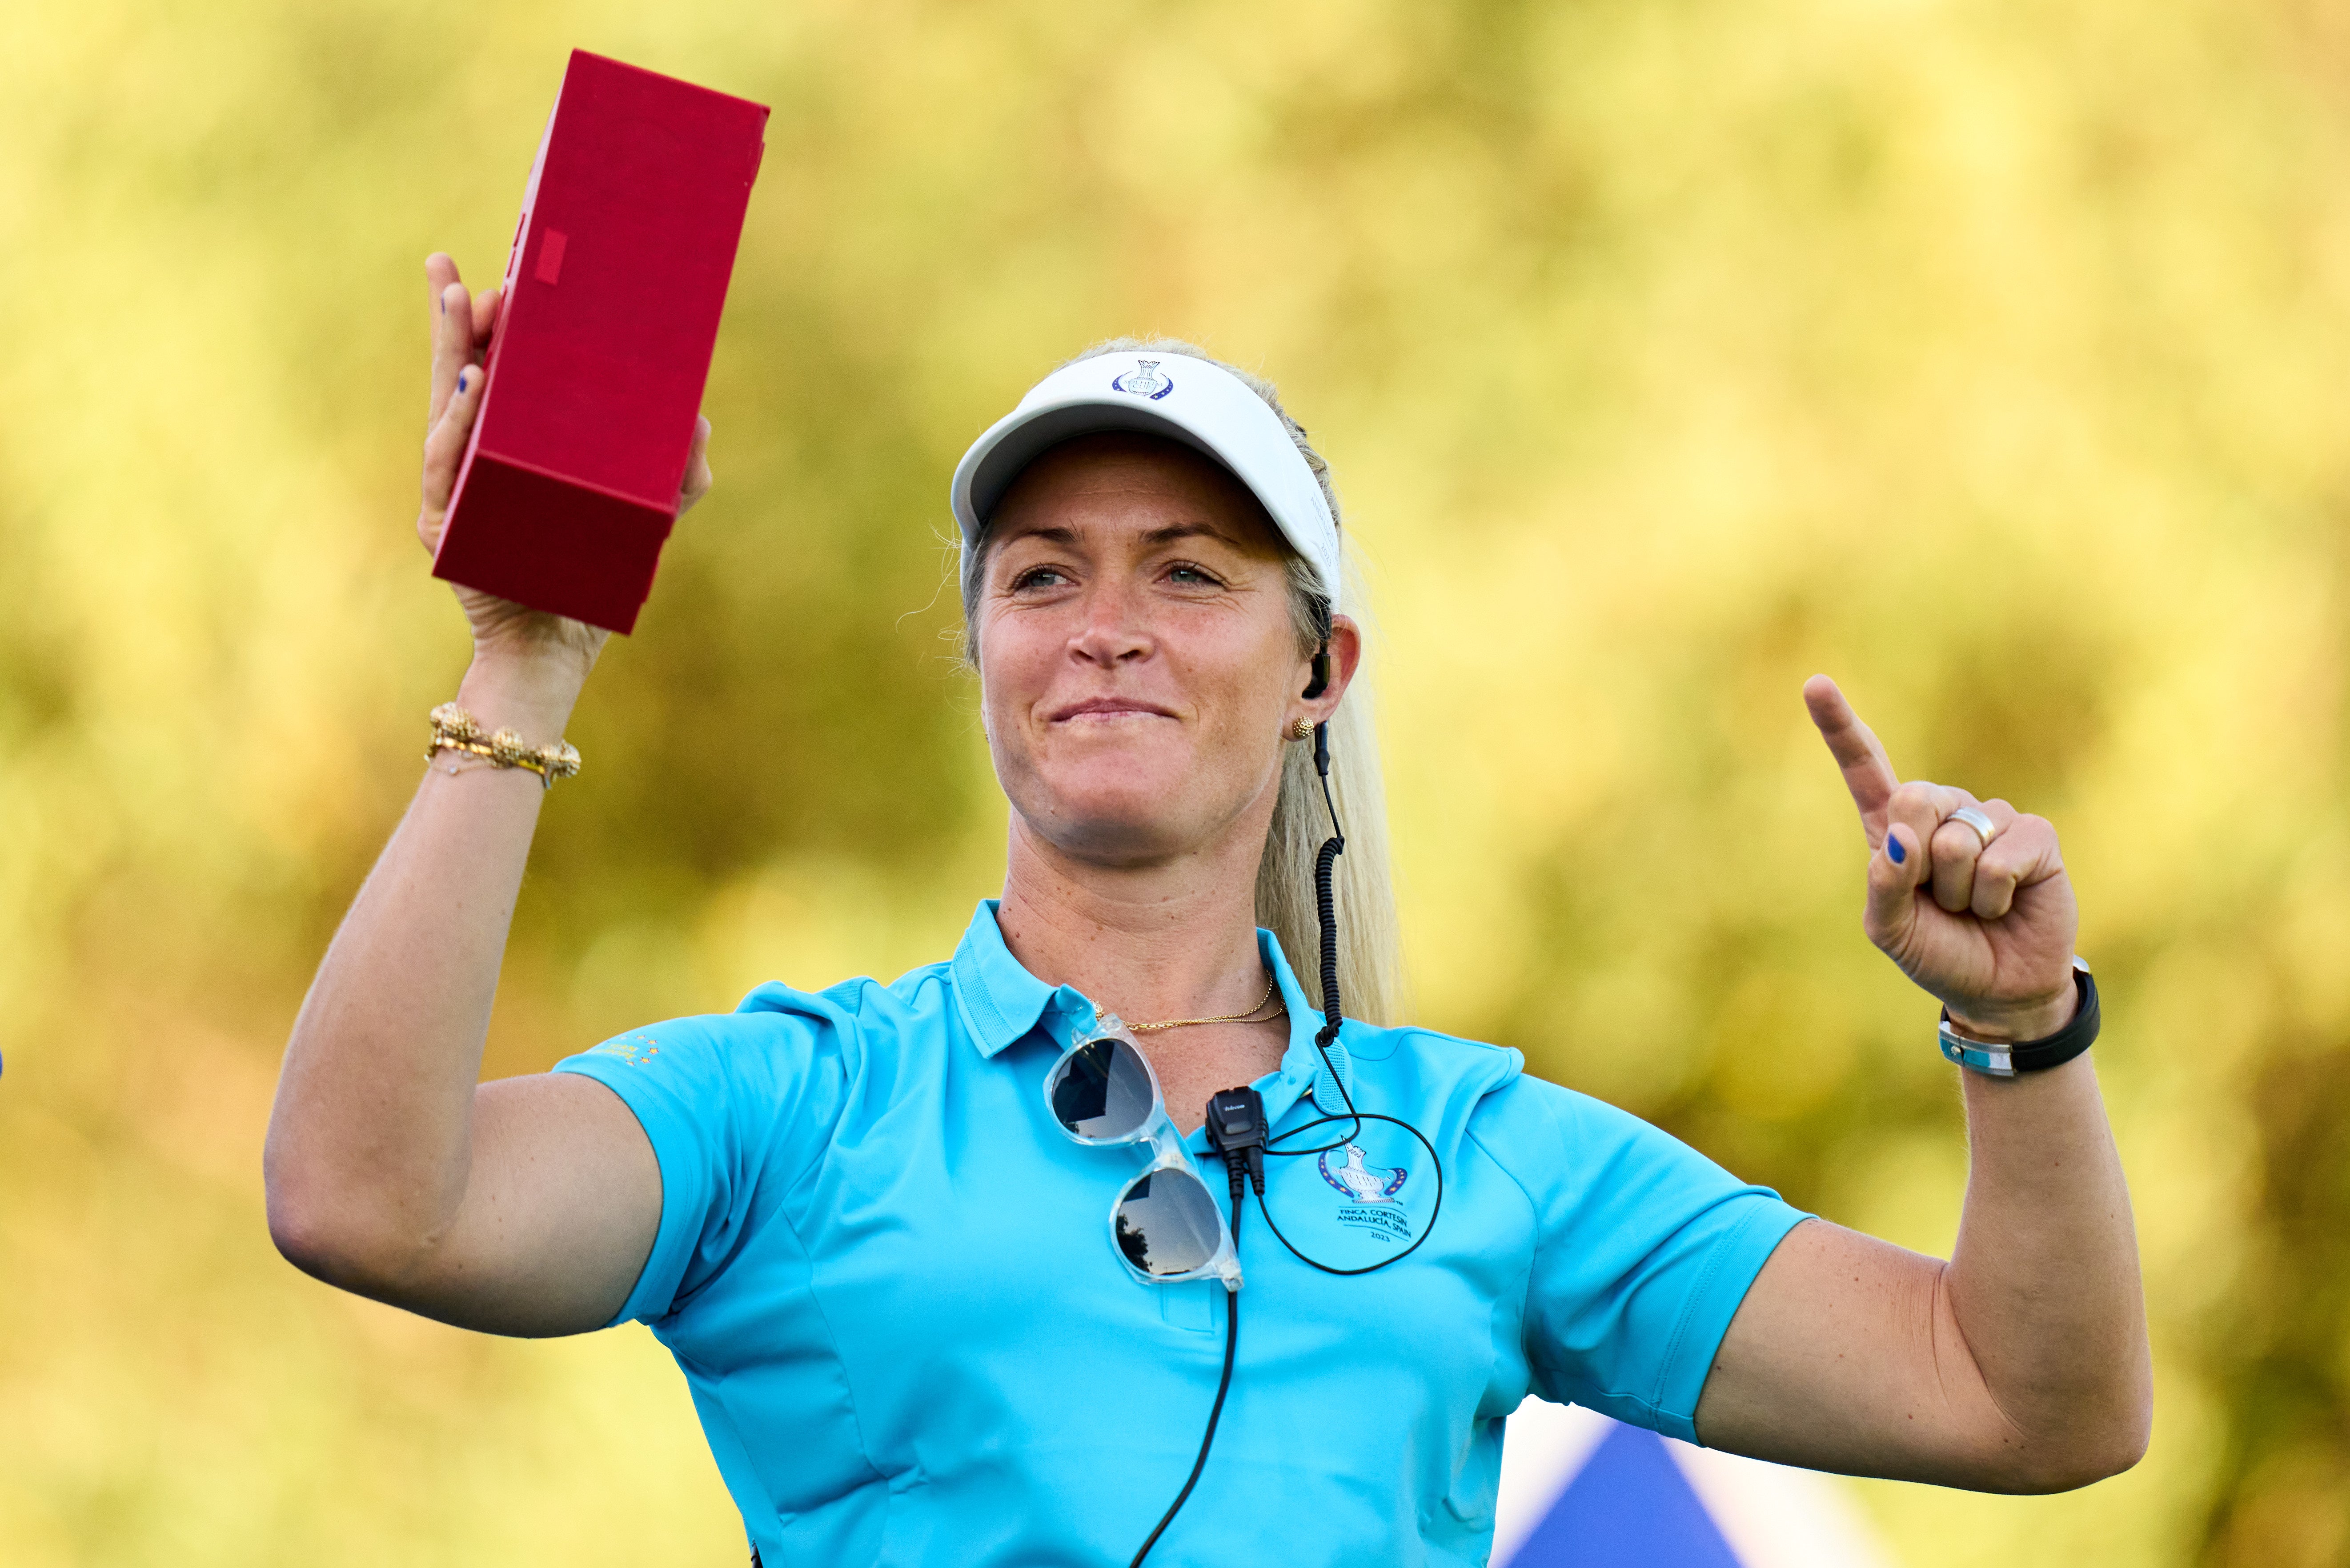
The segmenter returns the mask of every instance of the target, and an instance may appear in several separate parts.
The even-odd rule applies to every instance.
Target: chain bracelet
[[[550,788],[555,781],[577,775],[582,763],[577,748],[563,741],[534,748],[511,728],[487,732],[474,716],[452,701],[442,703],[431,711],[432,740],[425,754],[428,763],[442,750],[455,750],[484,758],[498,769],[522,768],[539,774],[544,787]]]

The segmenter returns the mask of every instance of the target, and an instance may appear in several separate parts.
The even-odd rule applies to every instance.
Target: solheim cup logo
[[[1113,379],[1111,384],[1112,389],[1155,400],[1163,399],[1174,389],[1170,378],[1158,374],[1159,360],[1139,359],[1136,369]]]
[[[1328,1149],[1319,1155],[1317,1163],[1322,1179],[1340,1196],[1336,1216],[1337,1223],[1367,1231],[1389,1243],[1409,1241],[1413,1224],[1399,1195],[1410,1174],[1407,1167],[1384,1168],[1368,1164],[1365,1148],[1350,1142],[1345,1145],[1345,1162],[1334,1165]]]
[[[1351,1143],[1345,1145],[1347,1158],[1344,1164],[1334,1170],[1326,1149],[1316,1161],[1323,1179],[1341,1194],[1343,1199],[1356,1205],[1392,1204],[1409,1177],[1408,1167],[1380,1168],[1366,1164],[1366,1150]]]

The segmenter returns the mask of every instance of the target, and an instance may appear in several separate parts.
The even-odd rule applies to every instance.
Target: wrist
[[[2009,1044],[2044,1040],[2061,1032],[2072,1022],[2080,1005],[2078,990],[2068,972],[2063,990],[2054,996],[2014,1003],[1979,1002],[1964,1004],[1946,1003],[1945,1009],[1951,1026],[1966,1038],[1988,1044]]]
[[[574,661],[557,657],[504,655],[478,649],[459,687],[455,701],[487,730],[512,729],[531,745],[548,744],[561,740],[584,683],[586,671]]]

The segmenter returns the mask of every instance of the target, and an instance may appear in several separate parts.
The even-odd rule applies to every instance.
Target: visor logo
[[[1164,399],[1173,389],[1172,379],[1158,374],[1159,360],[1139,359],[1135,369],[1118,376],[1110,383],[1112,389],[1155,400]]]

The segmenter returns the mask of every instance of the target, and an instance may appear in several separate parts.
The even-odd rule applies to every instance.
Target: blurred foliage
[[[676,538],[639,635],[609,652],[576,723],[588,774],[553,797],[503,992],[491,1070],[527,1071],[630,1023],[725,1005],[755,981],[891,971],[944,952],[998,872],[1002,813],[950,646],[943,486],[963,443],[1074,347],[1114,332],[1178,332],[1272,372],[1335,462],[1378,578],[1384,714],[1419,1011],[1431,1024],[1523,1046],[1539,1070],[1651,1116],[1803,1204],[1915,1246],[1949,1245],[1964,1174],[1957,1103],[1922,1002],[1858,937],[1859,840],[1796,696],[1811,670],[1837,673],[1907,770],[2008,795],[2064,826],[2112,1025],[2100,1058],[2140,1210],[2161,1382],[2155,1450],[2130,1476],[2065,1498],[2009,1501],[1874,1483],[1857,1490],[1912,1568],[2350,1563],[2350,832],[2343,659],[2350,635],[2350,5],[2335,1],[1522,0],[622,5],[22,0],[0,11],[0,1560],[12,1564],[734,1562],[741,1539],[665,1359],[639,1330],[537,1346],[467,1336],[327,1292],[276,1260],[261,1220],[257,1154],[278,1046],[317,954],[414,779],[424,711],[460,673],[462,627],[409,534],[423,391],[422,255],[440,246],[492,279],[567,48],[582,45],[773,103],[776,112],[709,396],[721,487]]]

